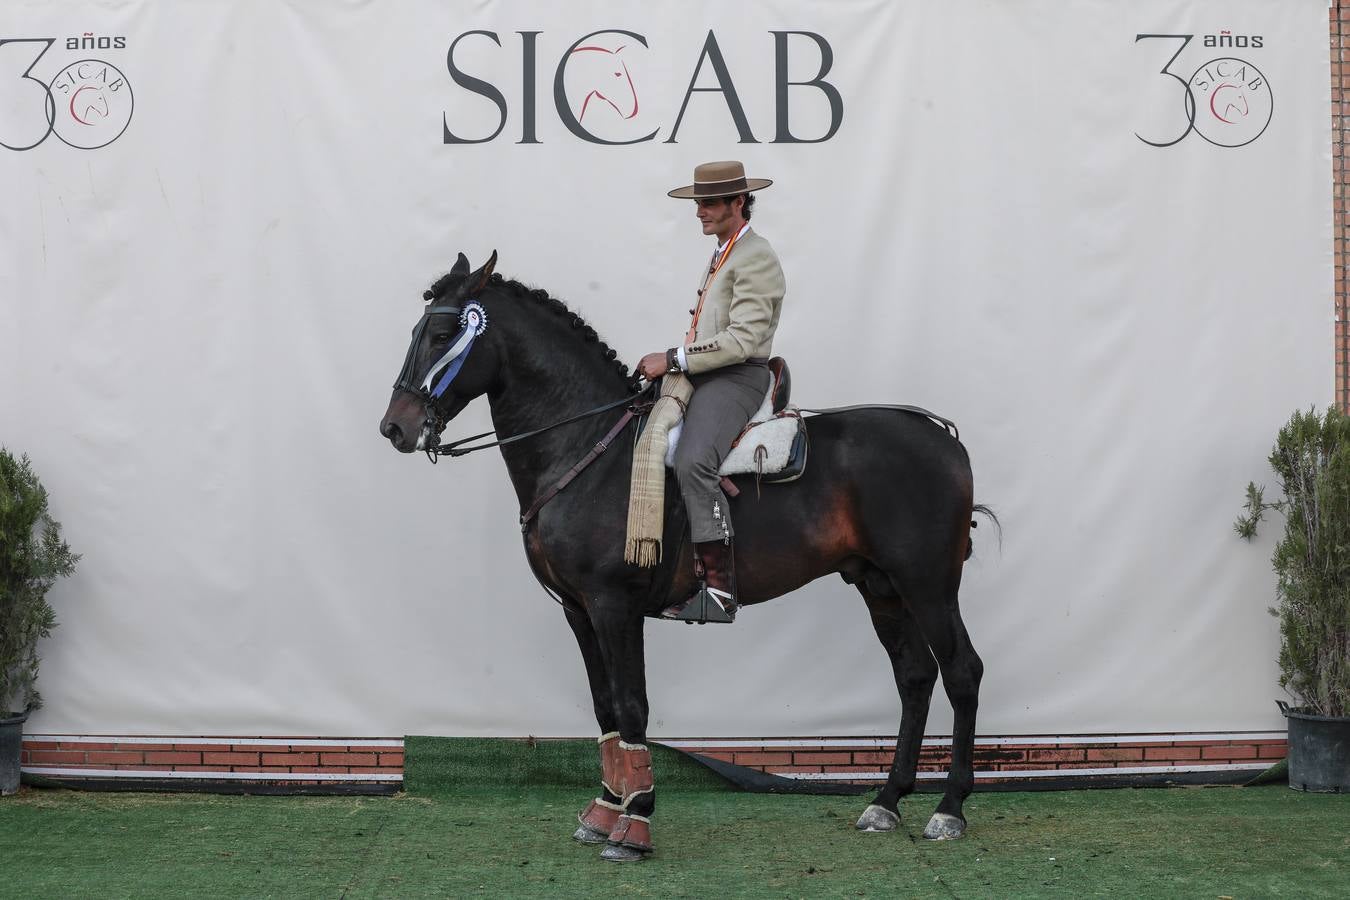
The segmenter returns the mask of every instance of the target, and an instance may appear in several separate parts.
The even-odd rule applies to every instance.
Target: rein
[[[639,401],[641,397],[651,391],[656,386],[652,383],[634,394],[536,429],[486,443],[465,447],[461,445],[495,435],[496,431],[490,431],[426,449],[428,457],[434,465],[439,455],[458,457],[475,451],[501,446],[530,438],[558,427],[600,414],[627,404],[628,408],[619,420],[596,445],[564,474],[557,482],[537,498],[520,517],[521,531],[525,532],[531,522],[541,509],[564,489],[605,451],[634,418],[647,414],[655,400]]]
[[[434,465],[437,461],[437,456],[444,455],[454,458],[480,450],[501,446],[530,438],[551,430],[616,408],[635,400],[652,389],[650,384],[644,389],[628,396],[534,430],[514,435],[487,443],[466,447],[460,446],[471,442],[496,435],[495,430],[467,437],[431,448],[425,451]]]

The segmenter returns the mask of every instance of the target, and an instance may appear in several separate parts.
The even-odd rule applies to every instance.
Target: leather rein
[[[439,455],[458,457],[476,451],[505,445],[530,438],[559,427],[615,409],[626,404],[628,408],[619,420],[600,441],[553,485],[537,498],[520,517],[522,532],[526,531],[530,523],[540,510],[608,449],[616,437],[636,418],[649,412],[655,401],[640,399],[656,385],[652,383],[631,395],[536,429],[486,443],[469,446],[462,446],[471,442],[496,435],[494,430],[426,449],[427,457],[435,464]]]

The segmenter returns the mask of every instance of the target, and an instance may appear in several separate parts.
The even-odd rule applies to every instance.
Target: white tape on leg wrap
[[[598,738],[598,743],[603,744],[610,740],[620,737],[620,733],[616,731],[607,733]]]
[[[631,744],[620,740],[620,748],[627,751],[645,751],[649,748],[644,744],[637,743]]]

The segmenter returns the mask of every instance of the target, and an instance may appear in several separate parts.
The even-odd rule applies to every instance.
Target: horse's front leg
[[[590,608],[590,618],[608,678],[612,712],[619,736],[601,740],[606,796],[614,796],[621,812],[609,836],[601,858],[612,861],[631,861],[643,859],[653,849],[650,829],[655,800],[651,755],[646,743],[648,708],[645,684],[643,632],[644,618],[622,599],[618,602],[596,601]]]
[[[567,620],[575,636],[584,661],[593,701],[595,715],[602,735],[599,740],[601,760],[601,792],[578,815],[579,824],[573,835],[575,840],[590,844],[605,844],[624,810],[619,796],[607,786],[615,766],[619,735],[609,679],[595,630],[585,610],[578,606],[568,605],[564,607]]]

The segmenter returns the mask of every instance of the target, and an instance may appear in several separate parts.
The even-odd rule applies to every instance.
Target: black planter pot
[[[1290,708],[1284,702],[1276,701],[1288,723],[1288,766],[1290,787],[1295,790],[1317,792],[1350,793],[1350,717],[1329,717],[1310,714],[1299,708]]]
[[[0,796],[17,793],[20,782],[20,757],[24,722],[28,716],[28,712],[0,719]]]

